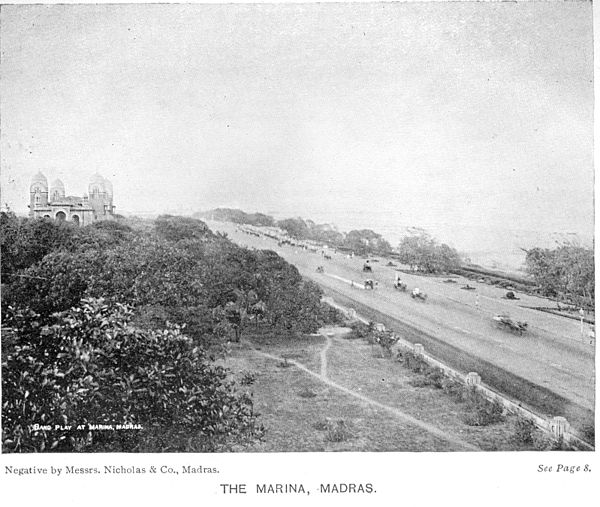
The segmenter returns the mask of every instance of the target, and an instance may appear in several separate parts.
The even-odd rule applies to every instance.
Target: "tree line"
[[[353,230],[347,233],[340,232],[332,224],[320,224],[300,218],[289,218],[278,221],[267,215],[257,214],[247,214],[240,210],[218,209],[207,213],[217,220],[230,221],[241,224],[277,226],[286,232],[289,236],[298,240],[310,240],[326,244],[331,247],[353,252],[358,255],[379,255],[392,257],[416,271],[426,273],[449,273],[460,269],[469,260],[464,260],[454,248],[438,241],[423,230],[417,230],[403,238],[395,249],[379,234],[369,229]],[[594,249],[572,244],[565,244],[552,249],[535,248],[526,250],[525,268],[538,285],[540,294],[556,299],[558,304],[562,302],[575,304],[581,306],[592,307],[595,298],[594,287]]]
[[[533,248],[526,251],[526,266],[528,271],[533,277],[538,285],[540,290],[543,295],[556,299],[557,303],[572,304],[582,307],[593,308],[595,299],[595,277],[594,254],[593,248],[588,248],[574,244],[563,244],[553,249]]]
[[[212,233],[201,220],[163,215],[152,222],[122,220],[96,223],[82,228],[45,219],[30,220],[1,212],[0,221],[2,263],[3,363],[3,448],[5,452],[54,451],[104,451],[211,450],[261,436],[262,431],[254,413],[250,396],[233,383],[228,372],[214,362],[228,341],[240,340],[249,329],[293,335],[316,331],[330,316],[320,301],[321,292],[317,285],[302,279],[296,268],[273,252],[242,249],[222,235]],[[140,425],[141,430],[106,432],[85,431],[89,424],[105,423]],[[60,432],[31,429],[34,422],[46,427],[71,428]]]

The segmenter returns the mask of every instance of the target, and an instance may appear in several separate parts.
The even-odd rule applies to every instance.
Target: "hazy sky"
[[[26,211],[30,177],[41,168],[50,181],[60,176],[69,194],[82,195],[95,170],[113,181],[116,209],[134,212],[201,209],[224,206],[305,216],[334,217],[348,209],[368,216],[370,210],[388,210],[407,224],[451,222],[541,230],[565,230],[593,233],[593,56],[591,3],[363,4],[261,5],[3,6],[1,12],[1,129],[2,200],[18,211]]]

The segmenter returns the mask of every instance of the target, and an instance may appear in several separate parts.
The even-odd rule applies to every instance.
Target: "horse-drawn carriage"
[[[499,329],[505,329],[517,334],[521,335],[527,331],[528,326],[527,322],[521,321],[515,321],[507,314],[498,314],[493,317],[493,321]]]
[[[363,265],[362,271],[365,272],[372,272],[372,267],[367,260]]]
[[[427,297],[427,294],[423,292],[418,288],[415,288],[411,293],[411,297],[414,299],[419,299],[423,301],[426,301]]]
[[[396,280],[393,285],[396,290],[403,291],[403,292],[407,290],[407,284],[403,282],[400,280]]]
[[[374,290],[375,286],[375,284],[373,280],[372,279],[368,279],[364,281],[364,288],[367,289]]]

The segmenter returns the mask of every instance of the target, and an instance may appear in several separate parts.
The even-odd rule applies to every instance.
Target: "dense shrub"
[[[558,438],[540,431],[536,431],[533,435],[533,446],[536,450],[541,451],[555,451],[568,450],[568,446],[566,446],[562,437]]]
[[[86,299],[80,306],[55,316],[55,324],[48,326],[35,325],[35,315],[30,312],[25,315],[13,315],[13,322],[22,319],[17,341],[3,363],[3,447],[5,452],[40,451],[94,451],[171,450],[187,446],[192,436],[195,451],[212,450],[233,438],[257,438],[262,431],[256,424],[249,395],[237,393],[223,368],[210,364],[202,348],[198,347],[175,326],[159,331],[144,331],[131,325],[132,309],[126,306],[97,299]],[[93,431],[88,425],[129,424],[140,424],[143,430]],[[36,431],[32,424],[49,425],[53,430]],[[55,431],[54,425],[71,425],[72,429]]]
[[[456,401],[465,404],[465,412],[462,419],[467,425],[476,426],[485,426],[499,422],[504,419],[504,410],[498,402],[488,400],[473,387],[468,387],[463,384],[445,376],[442,370],[428,364],[424,359],[410,351],[401,350],[397,356],[397,360],[413,372],[421,374],[421,376],[410,381],[410,385],[417,387],[432,387],[441,389]]]
[[[350,324],[351,332],[344,336],[348,339],[366,339],[371,332],[370,326],[360,321],[355,321]]]
[[[442,388],[445,394],[446,394],[456,401],[464,401],[465,393],[465,385],[451,378],[446,377],[442,383]]]
[[[337,309],[326,303],[322,302],[319,308],[319,325],[346,325],[346,318],[343,312]]]
[[[297,333],[313,332],[333,314],[324,312],[319,287],[301,278],[298,270],[272,251],[253,251],[239,247],[223,237],[215,236],[198,220],[165,216],[157,220],[154,227],[140,220],[132,227],[120,221],[99,223],[80,228],[44,220],[17,219],[14,215],[2,214],[3,325],[11,331],[3,333],[3,364],[6,368],[3,383],[4,446],[7,451],[120,450],[207,450],[221,444],[221,437],[236,438],[260,433],[254,424],[251,399],[235,393],[225,370],[211,364],[211,353],[224,350],[232,336],[239,337],[246,327],[252,325],[255,332],[276,331],[290,337]],[[135,423],[145,426],[143,431],[95,432],[75,430],[59,433],[32,430],[31,424],[105,424]]]
[[[582,436],[584,440],[588,442],[593,444],[595,441],[595,426],[592,424],[590,424],[583,427],[582,432]]]
[[[203,221],[192,218],[178,216],[162,215],[155,220],[155,230],[160,237],[168,241],[192,240],[204,240],[213,237],[213,234]]]
[[[61,249],[67,249],[72,245],[71,238],[77,232],[77,227],[67,222],[58,222],[47,219],[31,220],[17,217],[12,213],[0,212],[0,246],[2,257],[2,277],[4,283],[10,283],[17,278],[18,272],[31,266],[40,261],[44,256],[53,251]]]
[[[296,286],[289,287],[278,285],[273,287],[266,301],[267,307],[266,317],[273,328],[280,332],[289,333],[313,333],[317,331],[321,324],[319,319],[321,290],[314,282],[301,280]]]
[[[536,426],[531,420],[518,417],[515,422],[514,427],[514,437],[517,442],[523,444],[529,445],[533,443],[534,435],[536,430]]]
[[[445,382],[445,376],[442,370],[438,368],[432,368],[423,375],[409,381],[409,384],[414,387],[432,387],[438,389],[443,389]]]
[[[402,365],[416,373],[424,373],[428,372],[431,368],[427,362],[423,358],[416,354],[408,350],[400,350],[397,355],[397,359]]]
[[[381,348],[383,352],[390,356],[392,355],[392,347],[399,341],[399,337],[389,331],[374,331],[374,337],[375,343],[377,343]]]
[[[473,426],[485,426],[500,422],[504,419],[502,406],[497,401],[489,401],[474,388],[467,388],[466,393],[465,400],[467,404],[467,410],[463,417],[463,421],[468,425]]]
[[[38,314],[43,321],[47,320],[52,313],[63,311],[78,304],[81,299],[85,296],[89,286],[95,276],[102,271],[102,261],[97,251],[89,251],[76,254],[62,250],[58,250],[48,254],[39,262],[20,272],[18,276],[7,286],[2,298],[3,308],[6,312],[7,305],[19,309],[29,309]]]
[[[222,208],[218,208],[210,211],[197,213],[193,216],[197,216],[200,218],[206,218],[211,220],[231,222],[241,224],[247,224],[257,226],[272,226],[275,224],[275,220],[271,216],[260,213],[246,213],[238,209]]]
[[[240,384],[243,385],[250,385],[254,384],[258,376],[259,375],[255,372],[248,371],[244,371],[240,380]]]

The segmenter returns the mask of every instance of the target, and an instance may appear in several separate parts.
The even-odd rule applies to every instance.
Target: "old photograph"
[[[2,453],[391,453],[595,451],[594,116],[593,3],[583,2],[428,2],[376,3],[2,5],[0,14]],[[377,487],[365,482],[319,484],[320,493],[372,493]],[[306,484],[260,484],[258,493],[305,493]],[[217,471],[203,462],[181,472],[209,474]],[[106,466],[91,467],[80,473],[119,474]]]

